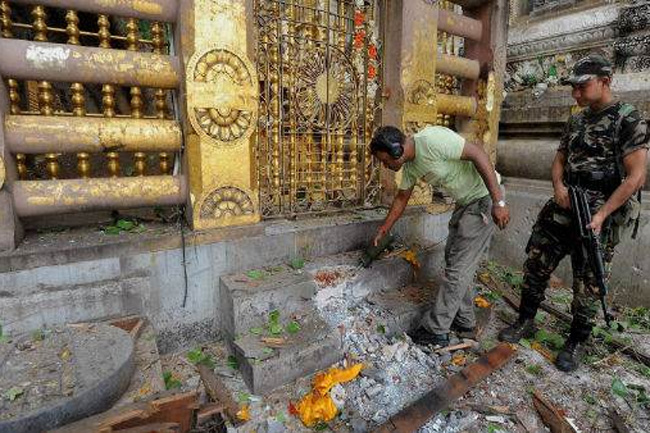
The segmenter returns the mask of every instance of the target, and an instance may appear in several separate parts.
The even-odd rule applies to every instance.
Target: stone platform
[[[368,210],[301,220],[273,220],[250,226],[199,232],[185,232],[185,259],[181,247],[182,241],[178,225],[158,225],[148,222],[143,233],[125,233],[115,236],[103,235],[99,227],[30,233],[20,247],[12,253],[0,255],[0,315],[4,332],[12,335],[58,324],[91,321],[136,314],[146,318],[159,333],[158,344],[162,353],[222,336],[220,277],[251,269],[284,266],[296,259],[304,259],[308,268],[311,262],[323,257],[361,249],[372,239],[377,228],[385,216],[385,210]],[[407,243],[435,244],[445,240],[450,212],[430,213],[423,208],[410,208],[393,230]],[[437,255],[431,255],[431,263],[423,263],[422,277],[438,275],[442,256],[442,244]]]
[[[0,389],[4,391],[0,404],[0,433],[28,433],[44,431],[108,409],[122,394],[127,388],[134,370],[134,346],[130,335],[116,327],[98,323],[94,324],[59,326],[43,331],[18,336],[8,343],[0,344]]]

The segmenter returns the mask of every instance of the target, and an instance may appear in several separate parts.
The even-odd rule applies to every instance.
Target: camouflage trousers
[[[527,258],[524,265],[524,281],[522,287],[520,317],[524,319],[534,318],[541,303],[545,298],[545,292],[551,275],[565,256],[570,255],[573,278],[573,299],[571,307],[573,318],[570,337],[577,341],[583,341],[588,338],[594,325],[594,319],[600,309],[599,293],[595,279],[584,255],[572,212],[559,206],[552,198],[545,205],[538,216],[526,248]],[[612,218],[608,218],[601,232],[601,240],[603,248],[603,259],[607,275],[609,276],[616,243],[620,237],[612,235],[616,228],[612,223]]]

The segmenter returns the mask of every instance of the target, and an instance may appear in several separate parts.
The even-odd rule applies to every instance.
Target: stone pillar
[[[5,145],[4,134],[5,114],[9,112],[9,102],[6,88],[2,77],[0,77],[0,252],[10,251],[16,248],[23,236],[23,229],[14,211],[14,207],[12,195],[12,184],[17,178],[17,174],[14,160]]]
[[[415,132],[426,124],[435,124],[437,116],[435,75],[436,71],[438,8],[422,0],[390,0],[387,6],[386,38],[384,52],[384,61],[385,67],[384,84],[388,97],[382,111],[382,124],[400,127],[407,134]],[[381,178],[384,191],[382,198],[383,203],[390,203],[396,192],[395,174],[382,168]]]
[[[185,69],[185,79],[182,85],[181,102],[185,139],[185,153],[183,168],[188,176],[190,190],[188,208],[192,226],[197,229],[254,223],[260,220],[258,192],[255,182],[256,175],[253,133],[257,127],[258,105],[258,81],[252,59],[254,33],[247,26],[251,26],[252,0],[181,0],[176,35],[177,50]]]
[[[465,57],[479,61],[481,71],[479,80],[465,80],[461,88],[462,95],[478,97],[479,105],[475,118],[461,120],[458,125],[459,131],[475,142],[483,145],[493,164],[496,162],[496,144],[498,137],[498,129],[503,92],[503,79],[505,74],[507,47],[507,34],[509,15],[509,0],[494,0],[472,9],[465,9],[463,14],[482,22],[483,34],[480,41],[465,40]]]

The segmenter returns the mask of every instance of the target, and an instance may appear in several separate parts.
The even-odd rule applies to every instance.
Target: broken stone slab
[[[432,304],[435,298],[436,290],[431,288],[413,285],[409,285],[395,290],[381,292],[373,294],[367,298],[368,302],[381,308],[386,312],[387,322],[385,326],[386,335],[390,337],[406,332],[417,327],[422,313],[428,309]]]
[[[346,269],[354,269],[353,273],[344,280],[337,283],[335,287],[320,287],[319,292],[319,297],[323,297],[323,293],[332,292],[331,296],[344,296],[359,301],[374,293],[393,290],[404,286],[412,282],[414,278],[413,267],[400,256],[390,256],[374,261],[369,268],[358,268],[361,252],[353,252],[320,258],[306,265],[305,270],[315,275],[321,270],[341,268]]]
[[[224,334],[232,341],[238,336],[249,332],[251,328],[262,327],[268,322],[268,313],[274,310],[281,311],[284,320],[295,312],[307,309],[317,291],[317,287],[312,277],[309,273],[294,270],[287,266],[278,266],[273,272],[257,271],[254,278],[242,273],[228,275],[221,277],[220,286],[220,305],[221,327]]]
[[[109,408],[128,387],[134,370],[134,344],[130,335],[123,330],[113,326],[98,323],[62,326],[53,328],[47,332],[41,330],[36,334],[19,336],[10,343],[0,345],[0,390],[18,389],[13,400],[3,398],[0,402],[0,433],[26,433],[49,430],[70,422],[98,413]]]
[[[265,394],[278,387],[301,377],[307,376],[319,370],[324,369],[341,360],[343,356],[341,336],[337,331],[330,328],[317,313],[313,312],[303,313],[303,318],[300,323],[300,330],[294,334],[284,335],[284,344],[268,347],[262,340],[262,336],[247,334],[237,339],[233,343],[234,353],[238,360],[243,378],[249,389],[255,394]]]

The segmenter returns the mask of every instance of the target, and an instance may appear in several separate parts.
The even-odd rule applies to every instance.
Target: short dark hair
[[[370,144],[371,153],[374,154],[381,151],[391,154],[392,144],[395,143],[399,143],[400,145],[404,145],[406,138],[403,132],[399,129],[393,126],[382,126],[376,130]]]

